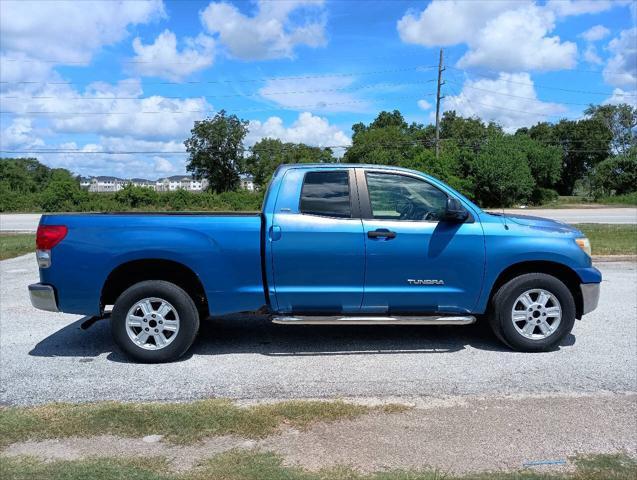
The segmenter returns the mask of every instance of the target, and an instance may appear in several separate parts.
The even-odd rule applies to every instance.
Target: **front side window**
[[[351,217],[350,195],[349,182],[349,173],[345,170],[337,171],[322,171],[308,172],[305,176],[301,193],[300,209],[301,213],[334,217],[347,218]]]
[[[446,209],[447,195],[436,187],[423,180],[403,175],[371,172],[367,172],[366,177],[373,218],[377,219],[423,221],[437,221],[441,219]]]

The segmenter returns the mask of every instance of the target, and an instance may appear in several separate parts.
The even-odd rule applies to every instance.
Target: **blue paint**
[[[65,312],[92,315],[100,314],[100,297],[107,277],[117,267],[132,260],[159,259],[177,262],[192,270],[204,286],[211,314],[217,315],[256,310],[267,304],[273,312],[367,313],[484,313],[492,289],[499,275],[510,266],[527,261],[550,261],[571,269],[583,283],[600,283],[602,274],[591,265],[591,260],[574,242],[582,233],[567,225],[540,218],[508,216],[506,230],[502,216],[487,213],[445,184],[422,173],[392,167],[334,164],[317,166],[301,164],[281,167],[272,180],[261,215],[169,214],[88,214],[44,215],[40,223],[46,225],[67,225],[69,235],[52,250],[52,267],[40,270],[41,282],[55,286],[60,310]],[[354,171],[360,169],[389,171],[418,177],[458,200],[471,215],[470,221],[461,224],[441,221],[409,221],[374,219],[358,212],[364,198],[355,202],[361,189]],[[299,199],[305,172],[322,169],[350,171],[350,188],[353,193],[353,218],[333,218],[299,212]],[[385,228],[396,233],[396,238],[368,238],[368,232]],[[409,284],[409,279],[441,280],[444,284]]]

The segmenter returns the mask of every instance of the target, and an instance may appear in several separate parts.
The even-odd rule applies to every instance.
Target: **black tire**
[[[574,298],[567,286],[557,278],[547,274],[539,273],[530,273],[518,276],[501,286],[493,296],[491,302],[489,316],[489,323],[495,335],[505,344],[517,351],[532,352],[548,351],[554,348],[573,328],[576,312]],[[536,339],[527,338],[516,329],[512,320],[512,311],[518,298],[525,292],[534,289],[542,289],[548,291],[558,299],[561,309],[561,321],[556,330],[546,338]]]
[[[116,301],[111,316],[112,333],[115,342],[128,356],[137,361],[147,363],[159,363],[173,361],[181,357],[191,347],[199,328],[199,314],[195,304],[192,299],[183,289],[169,282],[157,280],[138,282],[123,292]],[[164,348],[148,350],[137,344],[127,334],[127,316],[130,309],[138,302],[147,298],[155,298],[164,300],[172,305],[179,318],[179,326],[174,338]],[[172,332],[166,332],[167,336]]]

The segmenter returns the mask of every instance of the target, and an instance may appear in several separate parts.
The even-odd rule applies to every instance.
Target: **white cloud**
[[[200,14],[201,20],[208,32],[216,36],[221,44],[225,45],[232,56],[244,60],[259,60],[292,57],[296,46],[301,45],[316,47],[325,45],[325,21],[319,8],[323,5],[323,0],[286,0],[274,2],[263,0],[257,0],[257,12],[252,16],[243,14],[236,6],[225,2],[212,2]],[[296,18],[303,13],[310,19],[301,24],[290,18]]]
[[[3,2],[2,14],[0,18],[0,37],[3,50],[13,52],[20,52],[34,59],[50,61],[60,64],[90,61],[93,53],[103,46],[113,44],[123,39],[127,34],[127,26],[137,24],[142,24],[165,15],[162,0],[150,0],[148,1],[119,2],[103,1],[87,2],[67,1],[33,1]]]
[[[595,45],[589,44],[584,52],[584,56],[583,57],[586,62],[598,65],[600,65],[604,63],[600,56],[598,54]]]
[[[534,6],[504,12],[492,20],[488,21],[477,37],[470,42],[470,50],[457,62],[460,67],[473,67],[480,66],[500,70],[510,71],[523,70],[557,70],[574,67],[576,63],[577,46],[572,42],[561,42],[559,36],[547,36],[555,27],[553,15],[545,9]]]
[[[133,42],[133,49],[136,55],[133,59],[134,71],[140,75],[161,77],[173,81],[180,81],[192,73],[210,67],[214,61],[215,47],[215,42],[213,38],[201,34],[195,38],[185,38],[185,47],[180,52],[177,47],[177,40],[175,34],[169,30],[165,30],[157,36],[153,43],[144,45],[139,37],[135,38]]]
[[[435,46],[447,46],[462,43],[466,43],[477,35],[488,20],[512,8],[519,6],[520,2],[515,0],[491,1],[479,1],[465,2],[456,0],[446,1],[434,0],[419,14],[415,11],[409,11],[398,21],[397,28],[403,42],[417,44],[430,47]],[[531,3],[527,0],[526,5]]]
[[[249,131],[246,141],[246,145],[252,145],[263,138],[272,138],[279,139],[284,142],[303,143],[314,146],[342,146],[351,144],[351,140],[344,132],[334,125],[330,125],[329,121],[325,118],[316,116],[309,112],[302,112],[294,122],[289,127],[285,127],[283,120],[279,117],[273,116],[264,121],[254,120],[250,121],[249,126]]]
[[[195,121],[206,115],[212,108],[204,98],[193,98],[175,99],[158,96],[143,97],[143,91],[139,79],[126,79],[114,85],[102,82],[97,82],[89,85],[84,92],[79,92],[66,85],[46,85],[35,91],[29,87],[13,90],[3,101],[3,109],[19,115],[31,115],[48,120],[53,131],[67,133],[82,133],[112,136],[129,136],[133,138],[158,139],[185,138]]]
[[[359,99],[351,93],[341,90],[350,87],[357,80],[353,77],[326,76],[317,78],[282,77],[266,81],[264,86],[259,89],[259,93],[264,99],[274,102],[283,107],[292,109],[331,112],[352,112],[365,110],[368,105],[367,101]]]
[[[521,127],[548,120],[553,116],[565,113],[566,109],[561,104],[539,101],[531,78],[528,73],[520,73],[512,74],[503,72],[495,79],[465,80],[460,94],[453,96],[447,96],[442,102],[443,110],[454,110],[463,116],[470,117],[476,116],[486,121],[494,121],[498,123],[508,132],[512,132]]]
[[[568,16],[587,14],[594,14],[609,10],[617,6],[626,5],[630,4],[631,0],[549,0],[547,3],[547,8],[551,9],[558,15],[563,17]]]
[[[611,40],[608,45],[608,49],[613,55],[609,60],[603,72],[603,76],[606,83],[618,87],[624,87],[635,88],[637,85],[637,26],[623,31],[622,31],[619,36]]]
[[[419,108],[423,110],[427,110],[431,108],[433,106],[427,100],[423,99],[419,100],[418,100],[417,104]]]
[[[175,168],[173,164],[168,160],[163,157],[155,156],[153,157],[154,163],[154,168],[155,172],[163,174],[167,174],[175,172]]]
[[[139,177],[152,179],[169,174],[179,174],[185,172],[185,165],[186,153],[182,143],[174,141],[148,141],[135,139],[127,137],[100,137],[97,142],[86,143],[80,146],[76,141],[43,146],[48,149],[68,150],[63,153],[40,153],[33,155],[49,166],[65,168],[77,174],[86,175],[114,175],[124,178]],[[120,152],[133,151],[167,152],[164,154],[141,154],[137,153],[112,155],[108,151],[116,151]],[[172,154],[176,151],[184,151],[183,155],[179,154]]]
[[[610,34],[610,30],[602,25],[596,25],[581,33],[579,36],[583,38],[589,42],[593,42],[598,41],[606,37]]]
[[[43,139],[37,137],[37,136],[32,125],[32,120],[27,118],[14,118],[6,128],[1,129],[0,140],[0,145],[4,148],[22,148],[27,149],[44,145]]]
[[[614,105],[621,104],[628,104],[633,106],[637,108],[637,88],[633,90],[624,90],[620,88],[615,88],[611,96],[602,102],[604,104],[610,104]]]
[[[529,1],[467,2],[434,0],[419,15],[410,11],[398,21],[397,28],[403,42],[429,46],[467,44],[469,49],[457,64],[461,67],[485,67],[500,71],[543,70],[556,70],[573,67],[576,62],[577,46],[572,42],[562,42],[558,36],[548,36],[555,29],[555,15],[551,9],[537,5]]]

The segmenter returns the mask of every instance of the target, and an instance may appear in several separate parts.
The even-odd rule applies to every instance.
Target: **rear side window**
[[[347,170],[340,170],[338,171],[322,171],[308,172],[305,176],[301,193],[300,208],[301,213],[334,217],[347,218],[351,217],[349,174]]]

